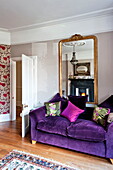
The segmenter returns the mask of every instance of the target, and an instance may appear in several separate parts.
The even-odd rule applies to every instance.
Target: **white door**
[[[29,111],[32,107],[33,109],[33,58],[28,56],[25,56],[23,53],[22,56],[22,100],[23,110],[26,110],[27,107]]]
[[[33,93],[37,91],[36,85],[37,83],[37,77],[34,76],[36,76],[37,68],[36,56],[27,56],[23,54],[22,55],[22,102],[23,108],[21,116],[22,116],[22,137],[24,137],[29,128],[29,111],[34,107],[36,99],[36,96],[35,93]],[[34,96],[35,95],[35,99]]]
[[[22,57],[13,57],[15,58],[11,59],[10,66],[11,64],[11,69],[10,73],[11,77],[11,92],[10,109],[10,113],[12,114],[6,114],[10,117],[7,117],[4,115],[2,115],[6,117],[0,118],[0,122],[5,121],[16,120],[16,61],[21,61],[22,59],[22,99],[23,109],[21,114],[20,114],[22,118],[22,137],[24,137],[26,133],[29,128],[29,110],[35,106],[36,105],[37,105],[37,69],[37,56],[27,56],[23,54]]]
[[[29,112],[30,110],[33,106],[33,58],[27,56],[23,54],[22,55],[22,102],[23,108],[21,116],[22,116],[22,137],[24,137],[28,130],[29,126]]]

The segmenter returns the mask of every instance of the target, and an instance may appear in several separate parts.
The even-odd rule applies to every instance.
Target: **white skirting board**
[[[0,122],[2,122],[11,121],[11,114],[0,114]]]

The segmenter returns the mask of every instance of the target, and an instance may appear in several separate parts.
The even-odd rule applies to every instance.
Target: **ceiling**
[[[113,0],[0,0],[0,28],[5,30],[5,29],[10,31],[15,29],[32,27],[33,26],[39,26],[43,24],[46,24],[55,23],[55,21],[61,21],[74,17],[92,13],[95,13],[99,11],[105,11],[113,8]]]

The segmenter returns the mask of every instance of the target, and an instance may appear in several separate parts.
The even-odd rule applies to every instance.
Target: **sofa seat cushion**
[[[59,117],[57,116],[53,117],[49,116],[51,117],[47,117],[44,119],[39,121],[37,125],[37,129],[43,131],[55,134],[59,134],[65,136],[67,136],[67,128],[70,124],[70,121],[67,119],[63,117]]]
[[[67,129],[67,135],[70,137],[82,140],[90,141],[95,142],[101,142],[105,140],[105,136],[106,132],[103,127],[94,122],[89,120],[79,119],[75,122],[71,123],[71,124]]]

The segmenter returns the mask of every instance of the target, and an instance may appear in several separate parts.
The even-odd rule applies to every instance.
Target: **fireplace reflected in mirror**
[[[88,102],[94,102],[94,79],[70,79],[70,95],[77,96],[83,96],[87,95],[88,97]]]

